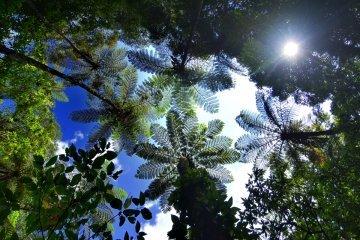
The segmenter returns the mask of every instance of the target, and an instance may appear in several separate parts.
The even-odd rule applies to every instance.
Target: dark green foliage
[[[238,210],[238,208],[232,206],[232,198],[226,200],[226,191],[217,189],[216,184],[204,169],[192,169],[187,172],[180,178],[174,184],[176,188],[170,196],[169,201],[180,215],[180,217],[172,215],[172,219],[173,225],[172,230],[167,233],[170,239],[195,239],[199,240],[204,239],[215,239],[219,240],[232,239],[236,238],[234,227],[237,220],[235,216]]]
[[[71,239],[81,239],[98,237],[102,239],[112,239],[110,225],[118,215],[133,224],[140,211],[145,220],[151,219],[151,212],[147,209],[141,207],[144,203],[144,193],[140,193],[141,200],[131,209],[131,198],[127,198],[124,204],[117,194],[115,189],[111,182],[114,165],[111,161],[118,155],[108,149],[110,145],[103,140],[87,153],[72,146],[66,149],[66,155],[61,155],[46,161],[40,156],[34,157],[34,171],[29,175],[22,175],[23,188],[22,192],[11,190],[2,183],[0,198],[1,205],[0,210],[0,230],[5,233],[1,235],[6,239],[22,238],[28,236],[34,237],[39,236],[48,239],[62,239],[64,235]],[[103,169],[107,163],[107,174],[102,178]],[[139,229],[139,221],[134,228]],[[27,197],[23,198],[22,193],[26,193]],[[20,217],[12,218],[19,213]],[[141,235],[137,230],[137,234]]]
[[[359,158],[353,154],[359,149],[349,142],[344,145],[340,142],[332,141],[324,151],[309,155],[311,162],[295,168],[273,157],[270,169],[270,176],[266,177],[263,170],[255,169],[247,185],[249,196],[244,199],[244,210],[240,212],[240,220],[238,224],[238,229],[256,238],[286,239],[325,239],[358,238],[359,232],[358,207],[360,203],[358,199],[360,192],[357,186],[359,167],[352,161]]]
[[[189,169],[205,169],[214,180],[223,183],[227,183],[233,180],[229,171],[220,165],[232,163],[238,161],[240,156],[238,152],[230,148],[232,143],[231,139],[223,136],[219,136],[223,126],[222,122],[218,120],[211,121],[207,127],[197,123],[196,117],[191,117],[181,116],[177,111],[170,111],[167,116],[166,123],[167,129],[157,124],[152,125],[152,132],[156,145],[151,143],[144,143],[137,146],[136,154],[148,161],[139,167],[136,177],[143,179],[154,179],[150,184],[147,191],[150,199],[155,199],[161,196],[160,202],[164,210],[168,209],[167,199],[170,195],[173,189],[173,185],[177,178],[181,177]]]

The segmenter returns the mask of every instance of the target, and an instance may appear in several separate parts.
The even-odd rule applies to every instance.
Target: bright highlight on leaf
[[[287,57],[291,57],[291,58],[296,56],[298,54],[299,48],[299,44],[293,41],[290,41],[286,42],[286,43],[283,48],[283,55]]]

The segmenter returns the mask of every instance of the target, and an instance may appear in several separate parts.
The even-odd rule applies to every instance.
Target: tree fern
[[[72,120],[86,123],[93,122],[99,122],[100,128],[91,135],[89,142],[91,144],[96,141],[98,137],[107,137],[111,135],[114,139],[122,142],[119,146],[126,147],[129,153],[133,151],[135,142],[137,142],[140,136],[149,136],[150,132],[150,121],[159,118],[166,113],[166,103],[162,101],[164,96],[148,82],[146,81],[141,84],[137,84],[137,77],[135,69],[131,67],[122,67],[120,72],[116,72],[116,77],[109,79],[98,87],[98,91],[106,95],[107,97],[114,105],[110,107],[107,103],[96,98],[89,98],[89,108],[73,112],[70,116]],[[106,58],[112,58],[112,52],[106,52],[102,54],[106,61],[111,61]],[[111,69],[107,67],[110,72],[117,68]],[[159,108],[157,104],[162,104]],[[99,135],[104,134],[104,136]]]
[[[251,113],[247,111],[242,111],[236,119],[240,126],[251,134],[246,134],[239,138],[235,146],[241,153],[243,161],[251,160],[260,165],[266,165],[266,161],[271,155],[275,154],[281,158],[287,153],[294,152],[298,150],[313,146],[315,144],[317,144],[322,136],[330,135],[333,132],[329,130],[314,132],[309,131],[309,128],[300,122],[295,120],[295,108],[292,103],[285,101],[281,102],[276,98],[271,97],[262,92],[257,92],[256,97],[256,104],[259,114]]]
[[[239,153],[235,150],[230,148],[232,140],[219,134],[223,124],[219,120],[215,120],[209,123],[208,127],[198,123],[197,119],[193,116],[189,116],[172,110],[167,114],[166,123],[166,129],[157,124],[151,126],[154,132],[153,139],[157,145],[147,143],[143,143],[138,145],[136,154],[147,161],[138,169],[136,177],[141,178],[156,178],[149,186],[148,192],[154,199],[161,196],[161,201],[166,203],[166,200],[171,193],[171,188],[176,180],[184,174],[189,168],[202,168],[208,170],[209,174],[217,181],[225,183],[231,181],[231,177],[226,169],[221,167],[220,164],[232,163],[239,160]]]

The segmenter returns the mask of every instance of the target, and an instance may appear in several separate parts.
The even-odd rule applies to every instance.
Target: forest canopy
[[[6,240],[26,239],[37,240],[137,239],[216,240],[247,239],[356,239],[360,238],[360,125],[360,2],[355,0],[277,0],[273,1],[217,0],[164,1],[160,0],[81,1],[5,0],[0,2],[0,238]],[[168,220],[161,225],[159,219],[165,216]]]

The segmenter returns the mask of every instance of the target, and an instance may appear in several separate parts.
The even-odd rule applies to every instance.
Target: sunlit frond
[[[152,73],[160,73],[166,70],[169,66],[164,59],[162,59],[158,58],[154,52],[150,50],[140,50],[136,51],[130,50],[132,51],[128,51],[128,58],[131,63],[138,69],[145,72]]]

